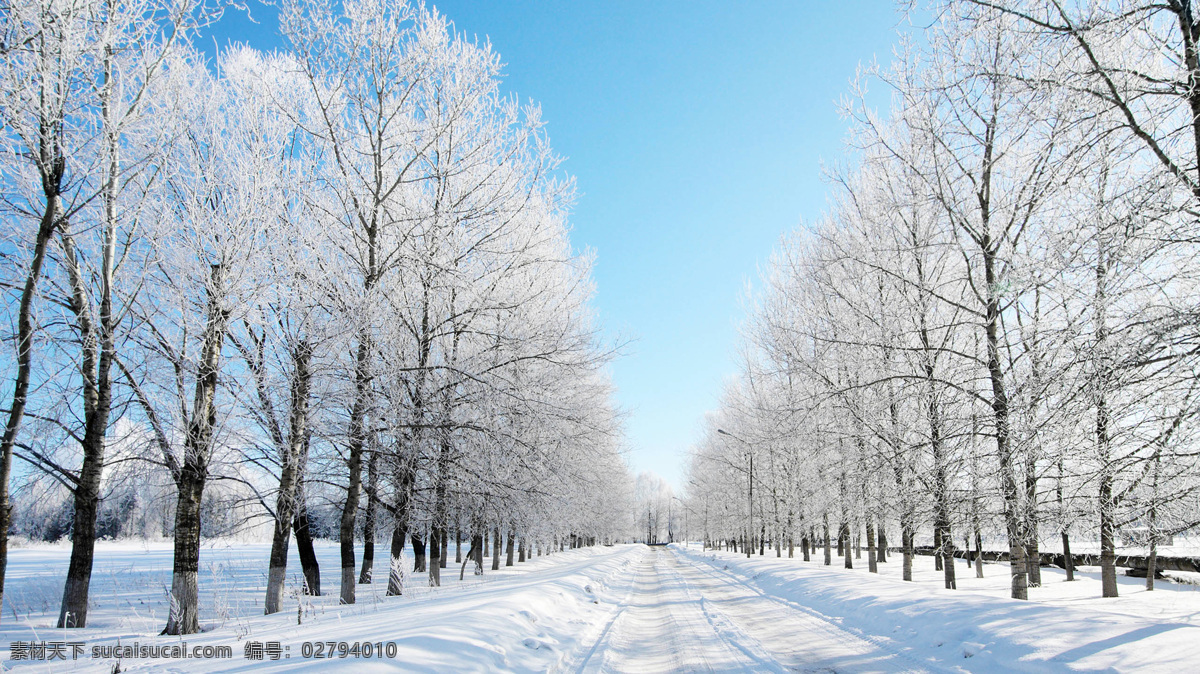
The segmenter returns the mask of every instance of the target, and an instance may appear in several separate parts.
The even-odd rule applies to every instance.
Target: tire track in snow
[[[626,602],[576,668],[580,672],[635,672],[780,671],[777,667],[760,667],[740,645],[731,643],[726,633],[718,632],[703,611],[700,599],[690,592],[684,579],[674,568],[674,554],[667,550],[653,547],[636,568],[632,590]]]
[[[775,660],[774,656],[767,650],[759,640],[748,634],[722,612],[714,606],[712,600],[705,597],[702,592],[697,597],[692,592],[694,585],[685,578],[682,570],[685,566],[674,552],[668,549],[671,554],[669,565],[672,573],[684,588],[689,598],[694,597],[701,611],[711,628],[723,641],[741,651],[750,662],[745,665],[746,671],[765,672],[787,672],[787,668]]]
[[[560,671],[584,671],[589,665],[597,654],[602,654],[608,647],[610,637],[613,627],[623,614],[630,603],[635,585],[631,577],[629,587],[623,599],[618,603],[611,616],[604,624],[598,635],[580,659],[568,668],[560,668]],[[639,565],[649,551],[645,552],[638,560]]]
[[[789,599],[765,592],[751,583],[752,578],[726,568],[720,568],[705,559],[694,560],[689,557],[685,568],[691,582],[699,588],[706,600],[705,605],[741,627],[745,633],[756,635],[758,642],[782,662],[799,671],[840,672],[938,672],[945,671],[929,663],[920,662],[878,639],[843,626],[837,620]],[[841,647],[827,647],[830,642]]]

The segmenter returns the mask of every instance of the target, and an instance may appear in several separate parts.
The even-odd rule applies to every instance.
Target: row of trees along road
[[[309,524],[314,502],[339,511],[340,601],[353,604],[356,584],[372,580],[377,530],[387,532],[388,594],[403,592],[401,552],[411,540],[419,569],[437,586],[450,538],[468,537],[477,572],[482,572],[484,540],[512,554],[608,539],[627,530],[633,484],[618,449],[619,427],[605,367],[613,351],[600,341],[591,309],[590,258],[572,251],[566,232],[573,187],[547,142],[538,109],[499,92],[499,55],[459,34],[433,10],[397,0],[289,1],[279,5],[285,48],[269,55],[235,45],[209,63],[192,46],[218,14],[186,0],[19,0],[0,8],[2,214],[8,388],[0,486],[0,584],[14,499],[51,479],[73,499],[72,549],[58,626],[85,627],[98,509],[130,465],[169,484],[175,551],[167,634],[199,630],[197,573],[204,502],[216,491],[273,524],[265,612],[280,611],[290,538],[297,539],[309,594],[321,593]]]
[[[871,571],[898,533],[905,579],[910,579],[914,538],[928,526],[947,588],[955,588],[954,542],[1002,541],[1011,563],[1011,597],[1023,599],[1040,583],[1039,545],[1050,539],[1069,553],[1072,534],[1099,546],[1103,596],[1117,596],[1115,553],[1119,531],[1140,533],[1150,552],[1149,589],[1159,540],[1195,528],[1200,508],[1198,338],[1197,218],[1200,214],[1200,58],[1197,51],[1200,23],[1189,2],[1019,2],[976,0],[914,7],[928,26],[916,39],[903,40],[891,67],[864,68],[845,104],[853,162],[831,173],[832,194],[826,216],[784,238],[766,268],[744,329],[741,364],[690,463],[689,508],[706,513],[707,537],[743,545],[802,545],[805,558],[821,542],[829,564],[832,536],[851,563],[850,540],[864,532]],[[869,107],[868,83],[891,95],[888,115]]]

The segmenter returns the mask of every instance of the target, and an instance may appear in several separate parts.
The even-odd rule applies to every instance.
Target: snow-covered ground
[[[957,560],[957,590],[944,590],[942,576],[931,557],[914,558],[914,582],[903,582],[898,555],[880,566],[879,575],[868,574],[865,559],[855,560],[856,569],[844,570],[842,559],[834,558],[834,566],[824,567],[820,549],[811,562],[775,557],[773,551],[762,557],[691,549],[684,554],[689,561],[725,575],[730,582],[827,621],[935,671],[1007,672],[1102,671],[1200,672],[1200,587],[1160,581],[1155,592],[1144,591],[1144,579],[1119,577],[1121,598],[1101,599],[1098,569],[1082,569],[1071,584],[1060,569],[1043,568],[1043,586],[1031,589],[1028,603],[1009,599],[1009,580],[1007,564],[985,564],[983,580],[961,560]],[[877,671],[873,669],[832,667],[837,671]]]
[[[882,566],[880,575],[867,574],[864,559],[852,570],[797,558],[752,557],[691,547],[649,548],[639,545],[589,548],[540,557],[514,567],[458,581],[457,569],[446,569],[442,589],[424,588],[424,576],[410,578],[405,597],[384,597],[384,578],[369,588],[360,586],[357,605],[336,605],[337,547],[323,542],[318,549],[327,597],[305,598],[295,594],[295,558],[287,611],[273,616],[261,616],[268,546],[233,542],[208,543],[202,554],[203,634],[181,638],[158,636],[165,618],[171,561],[170,543],[103,543],[98,548],[88,629],[67,631],[53,628],[69,549],[64,546],[39,546],[12,550],[0,630],[0,665],[22,671],[112,671],[116,660],[90,657],[94,646],[229,646],[233,657],[217,659],[122,658],[121,671],[241,671],[339,668],[356,671],[564,671],[603,672],[756,671],[892,672],[905,671],[1037,672],[1078,670],[1200,672],[1200,587],[1162,582],[1154,593],[1144,592],[1141,580],[1121,578],[1121,598],[1100,599],[1097,574],[1083,569],[1077,582],[1067,584],[1058,570],[1044,569],[1045,587],[1032,589],[1029,603],[1007,599],[1007,566],[988,564],[981,580],[961,560],[958,564],[959,591],[945,591],[930,557],[917,557],[914,584],[901,581],[898,556]],[[11,660],[12,642],[83,643],[80,659],[53,662]],[[247,659],[247,647],[264,646],[262,659]],[[364,642],[385,648],[365,659]],[[314,656],[333,642],[333,659]],[[270,660],[273,643],[279,644],[278,660]],[[347,657],[340,657],[338,642],[346,643]]]

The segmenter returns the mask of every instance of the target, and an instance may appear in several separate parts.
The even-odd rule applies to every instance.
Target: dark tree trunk
[[[373,450],[367,463],[367,504],[364,515],[363,530],[363,557],[358,579],[358,584],[368,584],[372,582],[375,547],[375,533],[378,510],[377,490],[378,482],[378,452]]]
[[[355,524],[361,496],[362,458],[366,436],[366,414],[370,392],[370,335],[365,331],[359,334],[355,365],[355,390],[349,421],[349,441],[347,450],[348,486],[339,524],[339,544],[341,569],[340,588],[340,604],[355,604],[355,561],[354,548]]]
[[[506,559],[505,566],[510,567],[514,565],[514,551],[516,534],[515,529],[510,529],[506,542]]]
[[[827,513],[824,517],[823,525],[824,537],[824,564],[827,566],[831,566],[832,562],[830,534],[828,520],[828,516]]]
[[[72,548],[57,628],[86,627],[90,580],[93,562],[96,533],[96,518],[99,504],[100,470],[94,469],[85,474],[81,473],[79,482],[74,490],[74,511],[72,537]]]
[[[174,558],[170,613],[163,634],[184,635],[198,632],[198,588],[197,579],[201,526],[200,515],[201,501],[206,482],[216,420],[216,395],[222,346],[225,339],[228,312],[219,305],[223,283],[222,267],[214,264],[208,302],[205,334],[197,376],[192,410],[185,439],[183,464],[175,476],[178,494],[176,509]]]
[[[1009,544],[1011,584],[1011,598],[1024,600],[1028,598],[1024,542],[1021,529],[1021,518],[1018,489],[1014,472],[1009,423],[1009,405],[1002,367],[999,341],[1000,301],[998,294],[999,280],[996,274],[996,252],[987,231],[987,208],[985,204],[985,232],[980,245],[983,258],[987,293],[985,324],[987,363],[992,390],[992,406],[995,428],[1001,487],[1004,504],[1004,516]],[[991,148],[989,143],[986,154],[985,166],[991,163]]]
[[[391,596],[402,595],[404,587],[404,578],[402,554],[407,534],[404,520],[397,518],[392,531],[390,543],[389,566],[389,580],[386,595]]]
[[[886,563],[887,561],[888,543],[883,521],[879,520],[878,528],[877,563]]]
[[[875,531],[872,519],[869,516],[866,521],[867,550],[868,552],[868,569],[870,573],[878,573],[876,550]]]
[[[276,508],[271,551],[269,561],[267,593],[264,604],[267,615],[281,611],[289,545],[289,530],[294,517],[296,499],[301,467],[305,464],[308,432],[307,422],[309,393],[311,380],[309,370],[311,350],[307,342],[301,341],[292,353],[293,374],[290,409],[289,434],[287,444],[279,447],[283,454]]]
[[[1027,582],[1029,587],[1041,587],[1040,562],[1040,552],[1037,534],[1037,524],[1036,519],[1031,518],[1027,523],[1029,536],[1027,546],[1027,572],[1028,580]]]
[[[435,524],[431,529],[430,537],[429,554],[428,582],[430,587],[436,587],[440,586],[440,571],[442,570],[444,531]]]
[[[1148,591],[1154,591],[1155,576],[1157,572],[1157,537],[1153,523],[1154,513],[1154,509],[1152,506],[1151,511],[1151,527],[1149,546],[1149,554],[1147,558],[1146,579],[1145,589]]]
[[[975,545],[976,555],[974,560],[977,579],[984,577],[983,569],[982,548],[981,531],[976,527],[974,534],[975,538]]]
[[[950,531],[948,522],[942,522],[942,552],[944,560],[944,581],[946,589],[956,589],[956,569],[954,561],[954,556],[955,548],[951,531]]]
[[[476,548],[471,548],[468,552],[467,560],[461,561],[460,572],[460,582],[464,580],[465,573],[465,569],[468,563],[472,562],[474,558],[476,552]]]
[[[1118,597],[1118,589],[1115,562],[1115,526],[1113,522],[1114,500],[1112,494],[1112,482],[1110,477],[1103,476],[1100,487],[1100,560],[1103,597]]]
[[[914,553],[914,533],[912,527],[907,520],[901,521],[902,537],[902,578],[906,581],[912,581],[912,568]]]
[[[840,534],[844,541],[844,568],[849,569],[853,569],[852,546],[850,538],[850,530],[848,522],[843,522],[841,534]]]
[[[179,477],[176,510],[174,538],[174,557],[170,606],[168,621],[163,633],[169,635],[185,635],[199,632],[198,613],[198,566],[201,522],[200,511],[206,476],[204,466],[189,465],[184,467]]]
[[[501,552],[501,534],[499,525],[496,525],[493,530],[492,535],[492,543],[491,547],[492,555],[492,570],[494,571],[499,570],[500,566]]]
[[[411,536],[411,540],[414,552],[414,572],[420,573],[427,571],[426,549],[424,540],[422,536],[415,532]]]
[[[46,167],[50,172],[42,177],[46,203],[35,240],[32,260],[22,289],[17,318],[17,369],[11,403],[3,437],[0,441],[0,603],[3,597],[7,563],[8,535],[12,520],[9,486],[11,476],[13,451],[26,406],[32,364],[34,331],[32,317],[33,304],[37,295],[36,287],[40,279],[47,248],[61,216],[58,193],[65,167],[55,136],[47,134],[48,141],[53,140],[54,161]]]
[[[96,518],[99,509],[101,477],[105,461],[106,445],[105,439],[111,408],[111,372],[113,357],[111,282],[103,283],[99,325],[93,322],[82,271],[79,264],[74,242],[66,223],[61,223],[61,234],[65,262],[72,289],[71,308],[76,317],[82,347],[80,372],[82,381],[85,424],[81,445],[83,460],[73,491],[74,507],[71,556],[58,621],[58,628],[85,627],[86,622],[96,534]],[[111,277],[112,257],[106,254],[103,273],[107,279]]]
[[[1068,532],[1064,529],[1061,533],[1062,543],[1064,558],[1064,563],[1066,575],[1067,582],[1074,581],[1074,564],[1070,549],[1069,537]]]
[[[315,554],[306,499],[302,479],[297,486],[297,495],[296,504],[297,512],[293,521],[293,530],[296,540],[297,548],[305,583],[304,592],[311,596],[321,596],[321,584],[319,564]]]
[[[294,464],[285,463],[281,472],[279,491],[277,496],[271,549],[269,558],[267,591],[264,604],[265,614],[269,615],[281,611],[290,536],[290,525],[293,519],[294,473]]]

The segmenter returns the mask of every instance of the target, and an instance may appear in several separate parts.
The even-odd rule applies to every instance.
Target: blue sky
[[[456,0],[434,3],[463,33],[489,40],[506,64],[505,88],[541,104],[553,147],[567,158],[565,169],[577,178],[580,195],[573,214],[572,242],[596,251],[597,306],[609,334],[634,340],[613,369],[620,404],[629,412],[627,431],[632,469],[655,471],[679,490],[683,486],[687,450],[698,438],[703,413],[717,406],[723,380],[735,371],[737,336],[747,287],[783,233],[818,215],[827,201],[820,162],[841,160],[845,126],[834,106],[861,62],[889,62],[900,17],[887,0],[717,2],[587,1],[493,2]],[[259,26],[231,13],[211,33],[221,46],[241,40],[263,49],[279,44],[270,10],[250,5]]]

